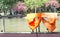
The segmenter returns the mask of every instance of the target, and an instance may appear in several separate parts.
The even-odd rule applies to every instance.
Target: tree
[[[35,12],[36,12],[36,8],[39,7],[43,6],[45,2],[49,1],[47,0],[24,0],[25,3],[28,8],[35,8]]]

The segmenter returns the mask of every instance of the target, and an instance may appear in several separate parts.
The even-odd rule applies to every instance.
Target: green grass
[[[5,32],[31,32],[31,30],[28,26],[27,20],[23,18],[13,18],[11,19],[5,18]],[[56,26],[57,27],[54,32],[60,32],[60,18],[59,20],[60,15],[57,19]],[[47,32],[47,31],[45,27],[41,21],[40,26],[40,31],[43,32]],[[2,28],[2,19],[0,19],[0,32]]]

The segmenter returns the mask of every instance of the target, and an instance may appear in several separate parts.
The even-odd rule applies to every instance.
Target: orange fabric
[[[27,17],[28,23],[30,28],[33,30],[39,26],[40,18],[36,16],[38,15],[34,13],[30,13],[32,14],[28,14]]]
[[[35,19],[32,20],[34,21],[29,22],[29,25],[34,26],[35,26],[34,23],[35,23]]]
[[[56,28],[55,23],[55,21],[51,23],[48,21],[46,21],[46,20],[42,18],[42,22],[43,22],[46,28],[49,28],[47,29],[51,32]],[[55,19],[54,18],[54,20],[55,20]]]
[[[56,27],[55,22],[56,24],[57,14],[55,13],[48,13],[43,15],[42,13],[43,18],[42,16],[42,21],[44,24],[46,28],[48,28],[49,31],[52,32],[54,31]],[[45,20],[44,17],[48,18],[48,20]]]
[[[34,13],[27,15],[28,18],[26,19],[28,19],[29,27],[33,30],[38,27],[41,21],[42,21],[46,28],[49,28],[47,29],[51,32],[53,32],[56,27],[55,25],[57,14],[55,13],[38,13],[34,14],[36,13],[32,14]],[[47,20],[44,18],[49,18]]]

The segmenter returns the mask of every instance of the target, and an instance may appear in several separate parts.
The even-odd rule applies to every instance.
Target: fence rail
[[[22,18],[18,17],[20,16],[16,17],[18,16],[13,16],[10,18],[7,16],[2,16],[2,18],[0,20],[0,32],[3,33],[14,33],[12,32],[17,33],[25,33],[23,32],[27,33],[31,33],[31,30],[28,25],[27,21],[24,17]],[[58,18],[56,22],[56,28],[54,32],[60,32],[60,25],[59,27],[60,23],[60,12],[58,15]],[[40,32],[44,32],[44,33],[48,32],[42,22],[41,23]],[[2,32],[2,28],[4,28],[2,26],[4,22],[5,28],[5,32]],[[36,32],[35,29],[34,32]],[[3,18],[4,18],[4,19],[3,20]]]

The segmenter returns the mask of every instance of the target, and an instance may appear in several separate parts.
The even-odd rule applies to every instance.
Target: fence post
[[[3,15],[2,21],[3,19],[2,23],[3,21],[2,27],[2,31],[0,32],[5,32],[5,17]]]

